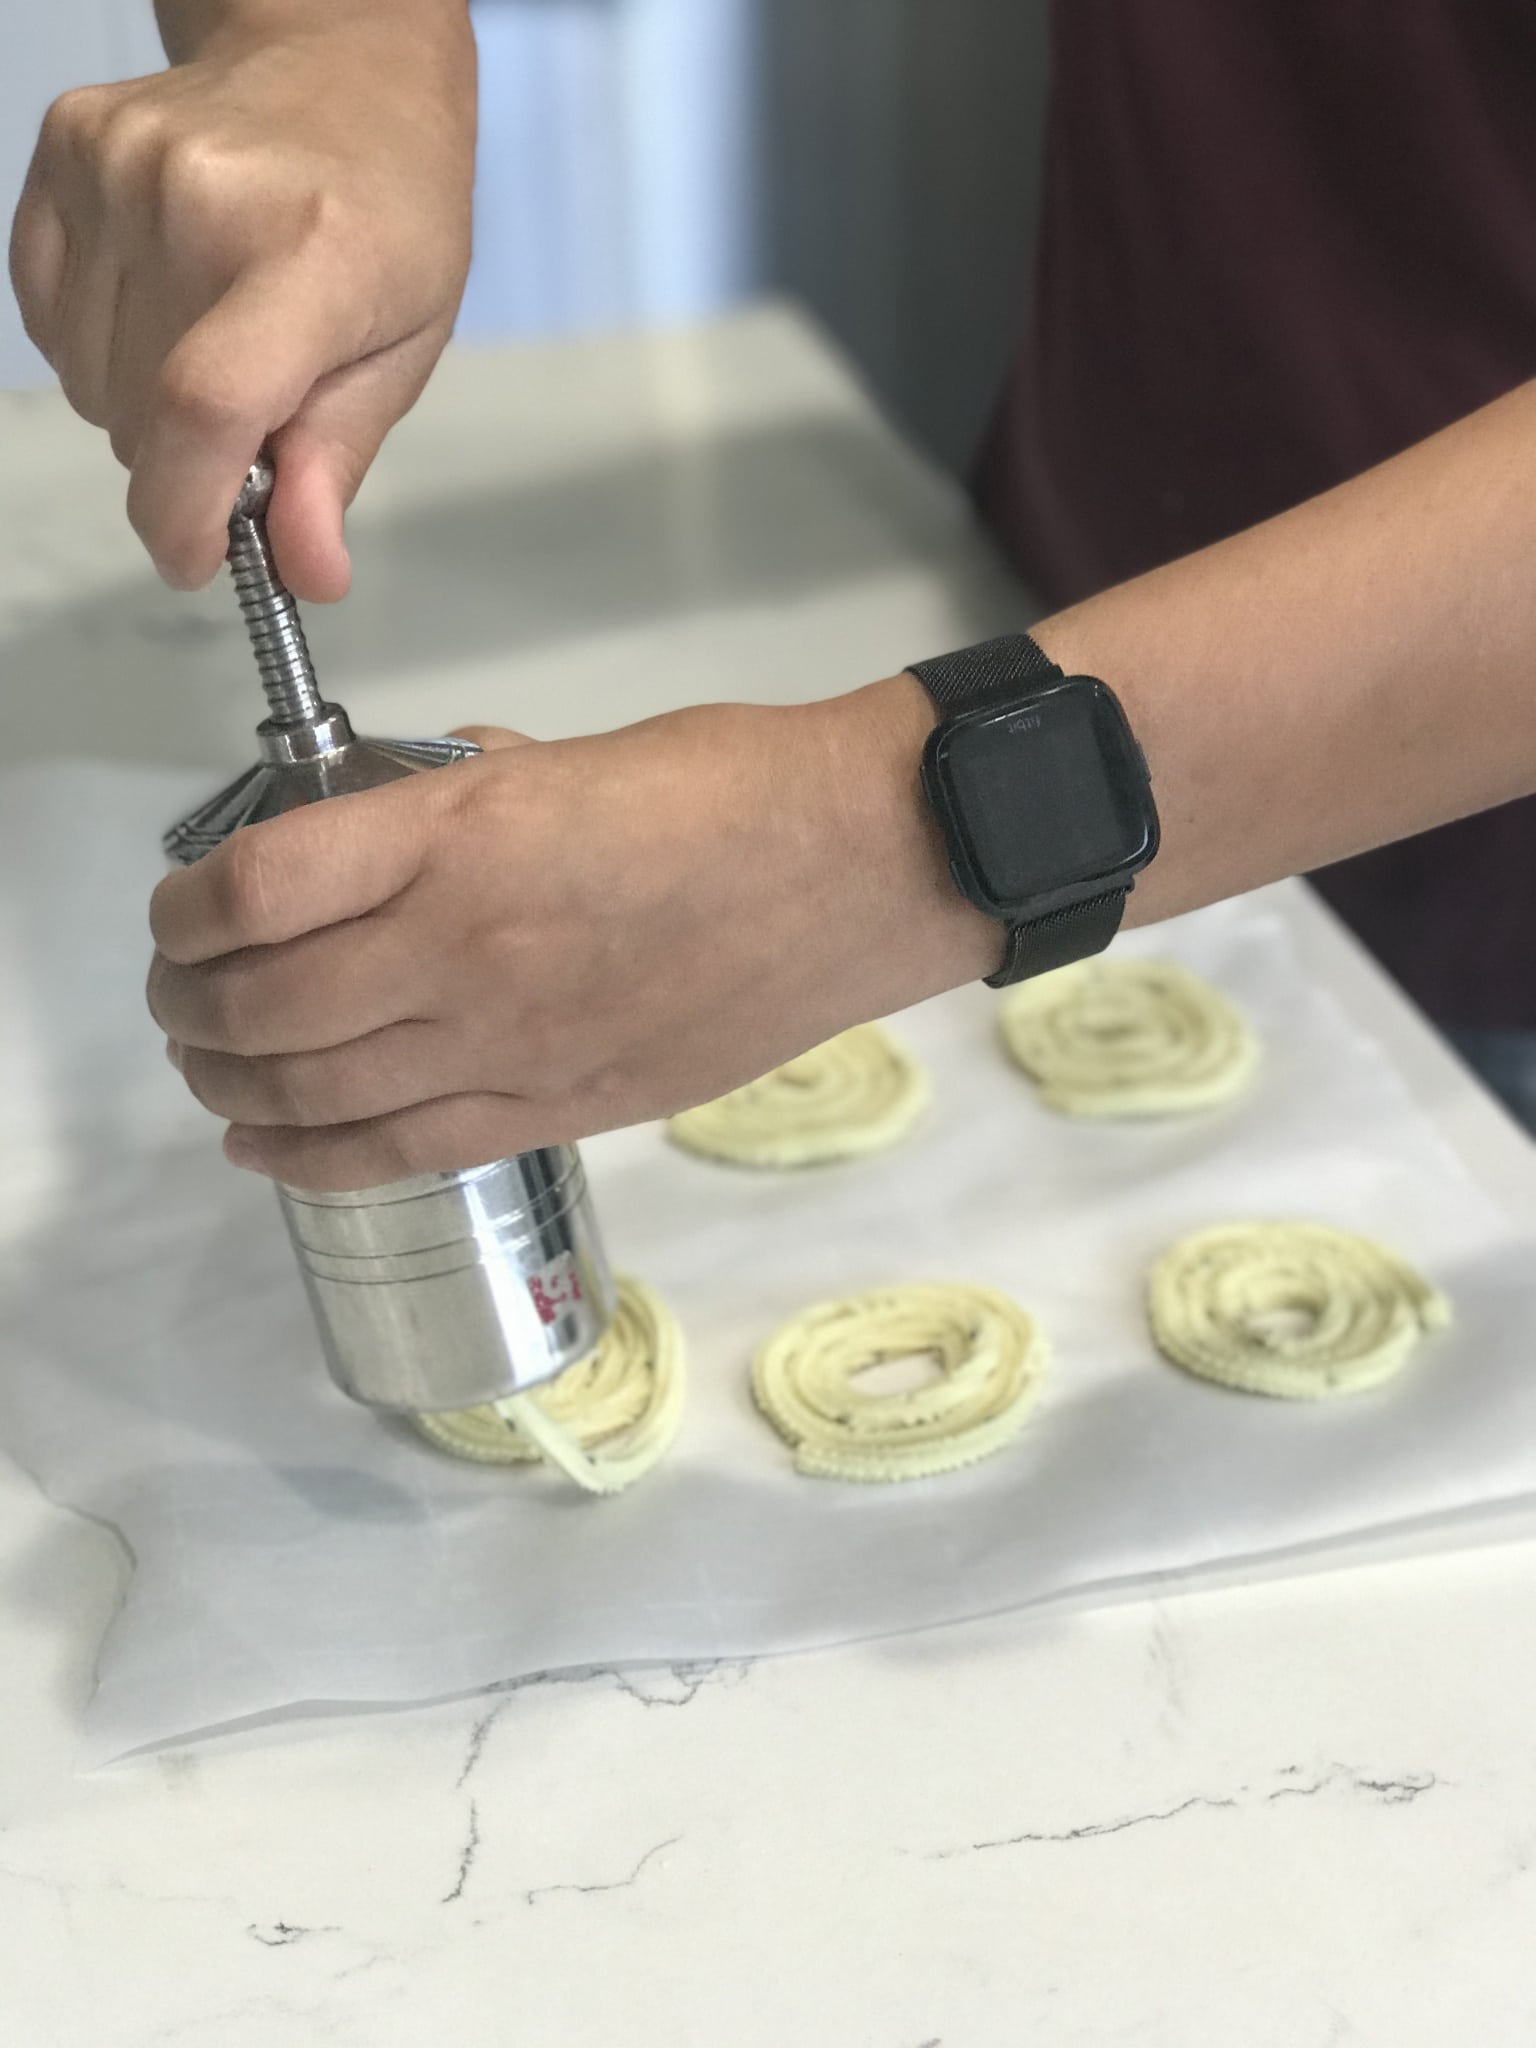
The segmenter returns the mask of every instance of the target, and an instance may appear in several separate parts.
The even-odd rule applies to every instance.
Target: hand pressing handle
[[[465,0],[263,0],[260,6],[165,0],[156,8],[173,65],[143,78],[70,91],[48,111],[18,207],[11,242],[12,274],[24,322],[80,414],[105,430],[130,476],[127,512],[164,578],[180,589],[203,586],[218,573],[229,506],[253,450],[270,441],[282,472],[271,528],[286,582],[308,601],[336,600],[348,586],[343,516],[387,432],[416,399],[450,332],[468,261],[475,120],[475,52]]]

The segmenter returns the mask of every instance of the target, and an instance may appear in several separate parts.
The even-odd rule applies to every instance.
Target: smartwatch
[[[909,666],[941,714],[923,749],[922,789],[943,830],[953,880],[971,903],[1006,926],[1005,956],[986,985],[999,988],[1103,951],[1119,927],[1135,876],[1157,854],[1159,829],[1147,764],[1116,695],[1096,677],[1066,675],[1027,634],[1015,634]]]

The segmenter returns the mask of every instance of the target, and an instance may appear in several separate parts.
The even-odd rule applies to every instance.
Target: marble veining
[[[1334,1763],[1311,1775],[1298,1763],[1281,1767],[1277,1782],[1266,1789],[1241,1785],[1226,1794],[1192,1793],[1164,1808],[1085,1822],[1059,1830],[1028,1830],[927,1852],[928,1860],[939,1861],[1031,1844],[1077,1842],[1116,1835],[1138,1827],[1172,1821],[1195,1811],[1227,1811],[1270,1805],[1282,1800],[1314,1797],[1326,1791],[1340,1789],[1388,1805],[1409,1805],[1444,1783],[1434,1772],[1422,1771],[1390,1776],[1372,1775],[1349,1765]]]
[[[644,1851],[628,1874],[610,1881],[572,1882],[553,1882],[533,1887],[525,1892],[524,1899],[530,1907],[539,1901],[563,1893],[573,1893],[585,1896],[628,1889],[638,1881],[642,1874],[654,1861],[679,1844],[684,1838],[678,1835],[667,1838]]]

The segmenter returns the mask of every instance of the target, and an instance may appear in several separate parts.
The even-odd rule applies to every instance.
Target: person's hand
[[[116,455],[131,471],[129,515],[165,580],[187,589],[209,581],[224,557],[229,506],[263,440],[272,440],[280,475],[269,523],[280,572],[299,596],[333,600],[348,587],[343,515],[388,429],[415,401],[451,330],[467,267],[474,130],[474,53],[465,8],[455,0],[305,0],[287,25],[233,6],[186,60],[160,75],[67,93],[47,115],[12,229],[11,272],[28,333],[53,365],[74,408],[109,431]]]
[[[827,703],[783,709],[716,706],[676,713],[596,738],[542,744],[477,730],[487,756],[250,827],[155,891],[149,1004],[194,1095],[233,1124],[225,1148],[236,1162],[306,1189],[355,1188],[472,1164],[670,1113],[721,1094],[846,1027],[990,971],[1000,956],[999,930],[958,895],[917,783],[917,759],[934,714],[917,682],[903,675]]]

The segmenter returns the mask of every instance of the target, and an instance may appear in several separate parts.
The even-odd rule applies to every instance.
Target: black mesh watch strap
[[[1058,681],[1064,673],[1027,634],[1010,634],[943,656],[908,665],[923,685],[942,717],[1027,695],[1030,684]],[[997,971],[985,978],[988,987],[999,988],[1097,954],[1109,946],[1122,920],[1129,888],[1117,887],[1081,902],[1008,927],[1003,961]]]
[[[956,652],[909,665],[909,671],[920,680],[941,714],[971,709],[991,701],[1019,695],[1023,685],[1035,680],[1057,680],[1064,673],[1026,633],[1002,636]]]
[[[1115,936],[1123,916],[1128,891],[1118,888],[1092,899],[1007,928],[1007,942],[1003,962],[995,973],[984,978],[987,986],[1000,988],[1102,952]]]

